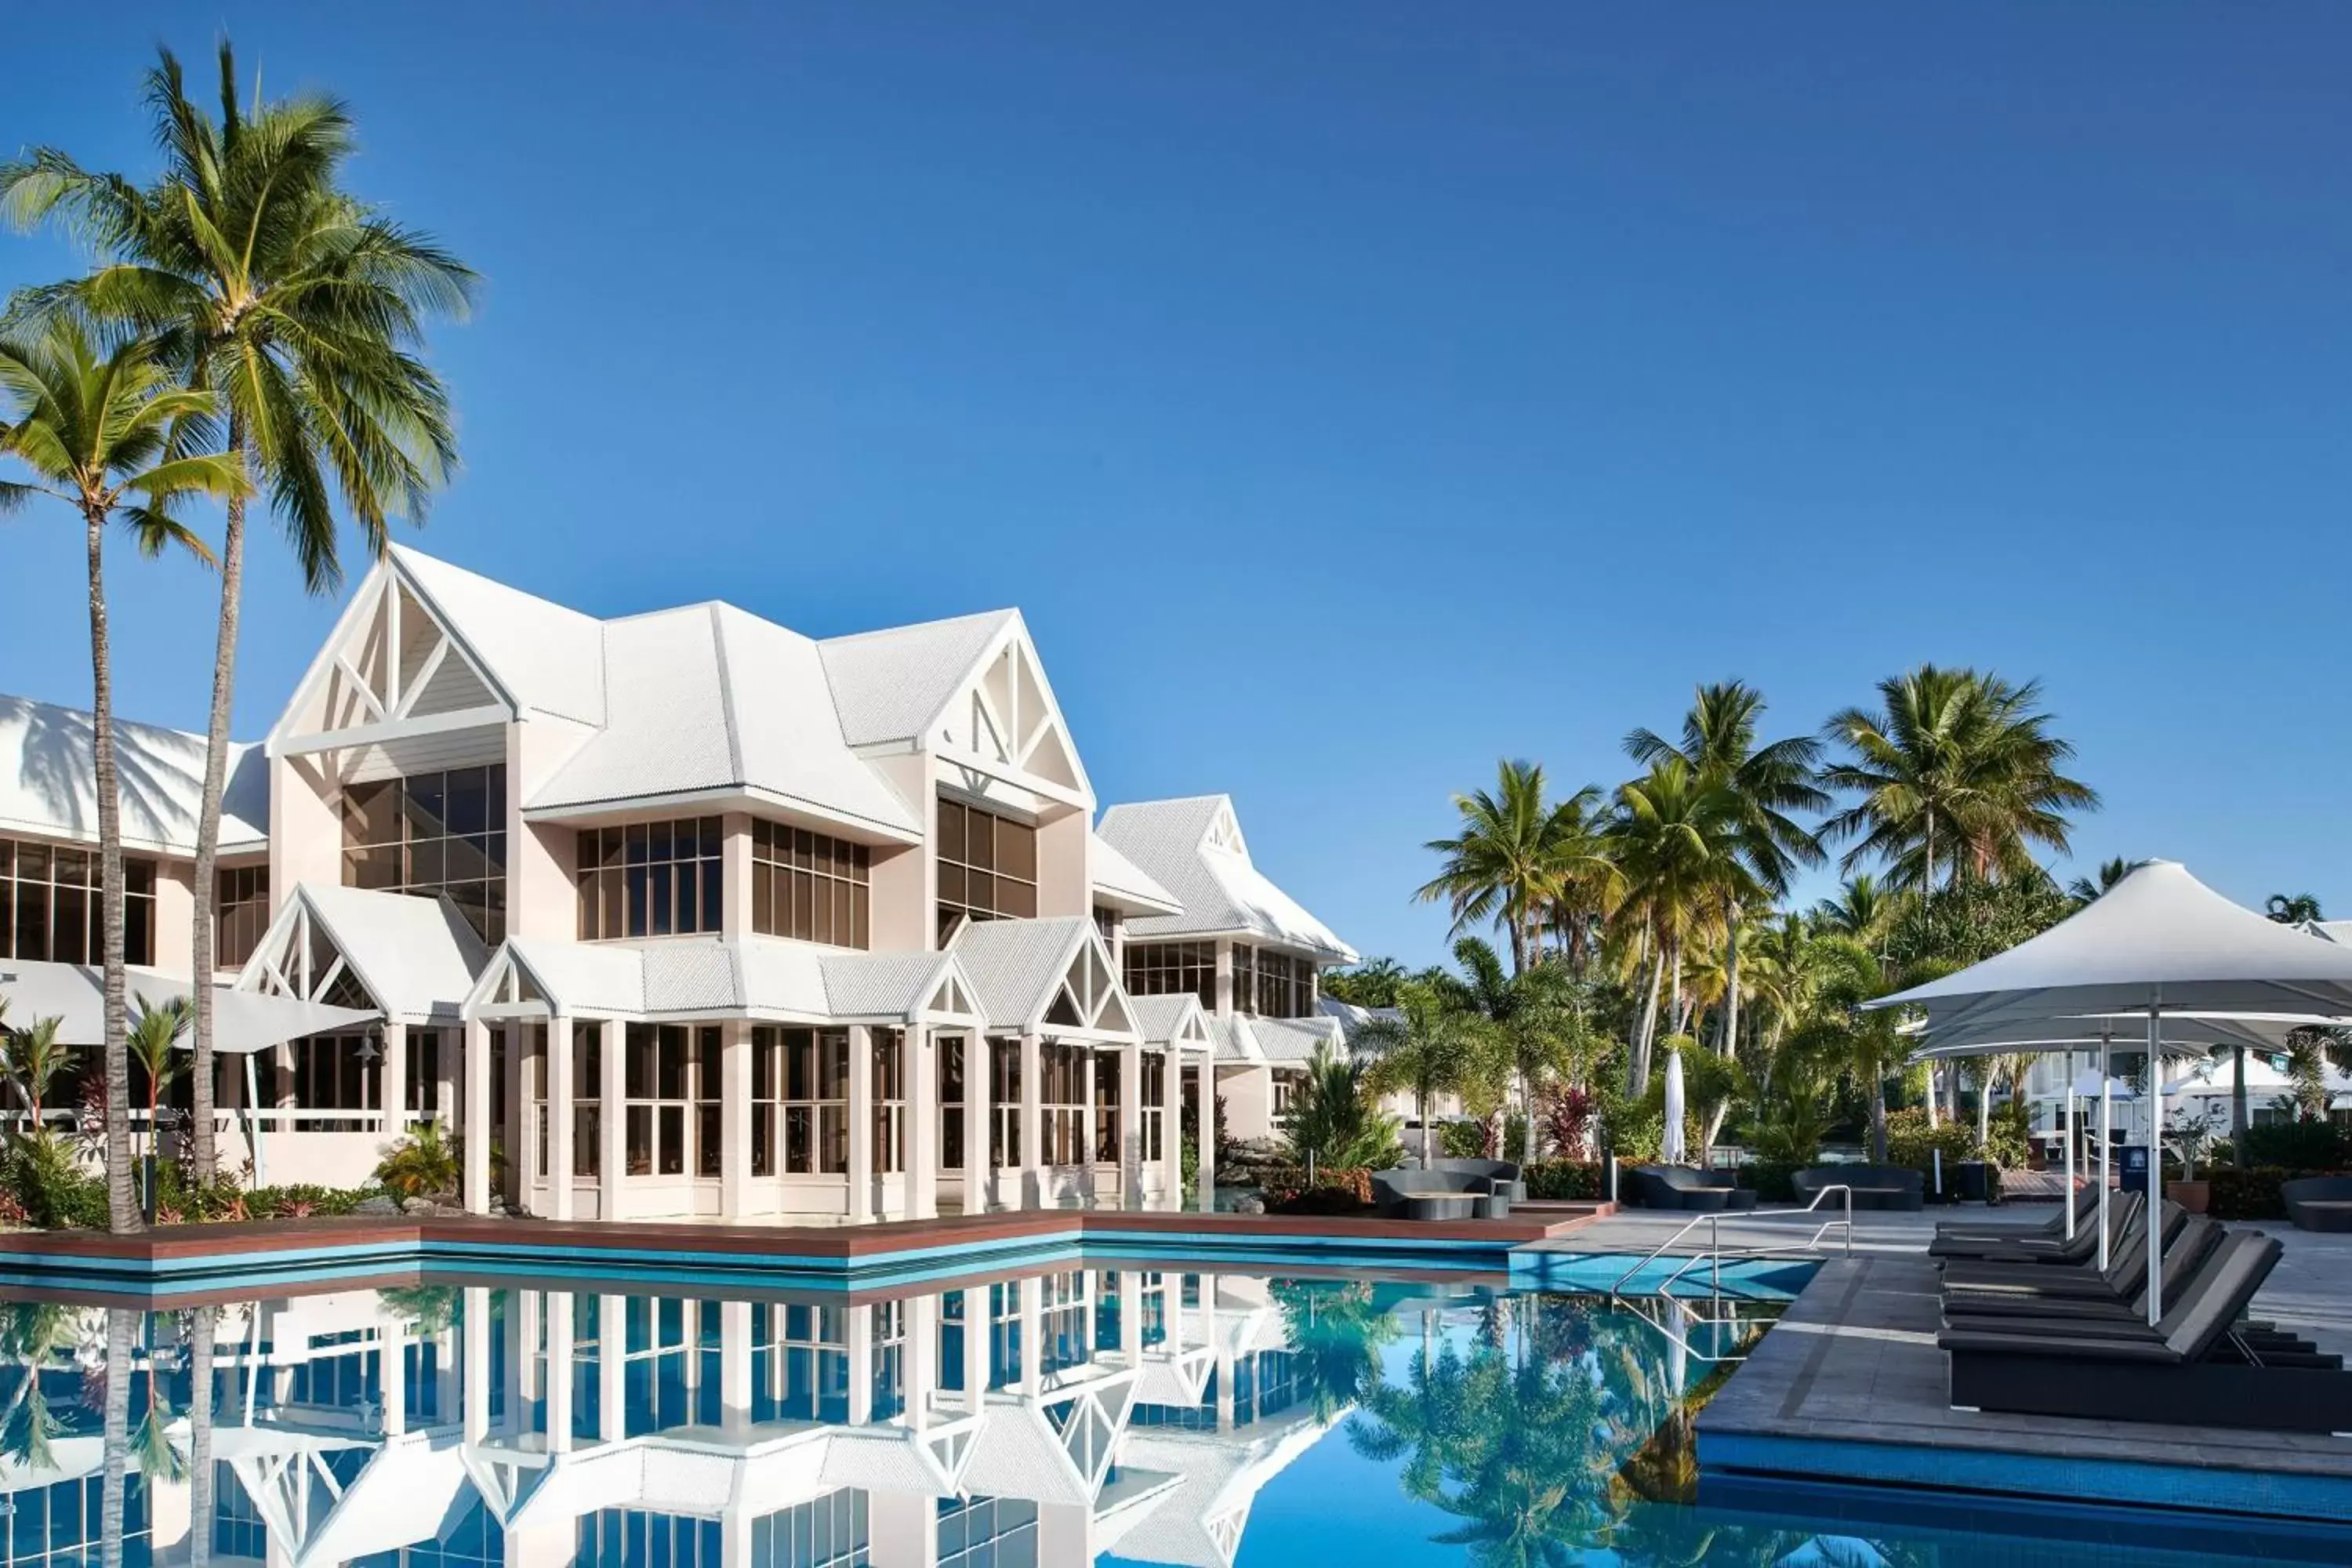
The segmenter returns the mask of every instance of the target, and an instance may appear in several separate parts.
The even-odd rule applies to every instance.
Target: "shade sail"
[[[7,1025],[17,1029],[50,1016],[63,1019],[59,1040],[68,1045],[96,1047],[104,1045],[102,973],[96,968],[59,963],[0,961],[0,998],[7,1004]],[[249,1054],[308,1035],[351,1029],[381,1016],[375,1012],[331,1005],[278,995],[235,991],[215,986],[215,1049],[226,1054]],[[193,987],[187,980],[136,967],[128,972],[130,1005],[134,1018],[143,1005],[162,1005],[191,994]]]
[[[1934,1023],[1905,1031],[1916,1047],[1913,1060],[1989,1055],[2049,1053],[2069,1050],[2097,1052],[2109,1047],[2126,1052],[2145,1050],[2147,1027],[2146,1012],[2053,1017],[1996,1018],[1990,1021]],[[2310,1016],[2246,1014],[2176,1013],[2168,1008],[2159,1016],[2160,1041],[2166,1055],[2198,1055],[2232,1047],[2268,1052],[2281,1051],[2294,1030],[2314,1026]]]
[[[1926,1009],[1931,1029],[2029,1018],[2121,1012],[2245,1013],[2296,1016],[2305,1020],[2352,1017],[2352,949],[2250,911],[2210,890],[2176,862],[2155,860],[2137,867],[2096,900],[2045,932],[1956,973],[1864,1005],[1873,1007],[1909,1005]]]

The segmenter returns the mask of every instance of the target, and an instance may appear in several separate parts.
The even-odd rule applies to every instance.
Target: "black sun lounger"
[[[2145,1325],[2105,1324],[2098,1333],[1997,1332],[1951,1330],[1938,1337],[1949,1358],[1949,1401],[1954,1407],[2047,1415],[2273,1430],[2352,1432],[2352,1380],[2336,1358],[2301,1352],[2269,1352],[2258,1338],[2240,1339],[2231,1331],[2284,1251],[2275,1238],[2242,1232],[2229,1236],[2209,1265],[2153,1331]]]
[[[2147,1292],[2147,1268],[2144,1249],[2116,1256],[2108,1270],[2095,1279],[2066,1278],[2000,1287],[1957,1288],[1946,1290],[1943,1304],[1947,1328],[1969,1329],[1982,1326],[1997,1331],[2014,1331],[2023,1321],[2053,1322],[2079,1320],[2143,1322]],[[2224,1237],[2220,1224],[2203,1216],[2186,1216],[2164,1255],[2163,1272],[2167,1300],[2176,1300],[2189,1289],[2212,1259]]]
[[[1938,1254],[1931,1244],[1930,1254],[1943,1264],[1948,1279],[1959,1272],[2018,1267],[2094,1267],[2099,1250],[2096,1224],[2078,1229],[2074,1238],[2044,1245],[2020,1243],[2000,1245],[1970,1244],[1964,1249],[1957,1245]],[[2146,1202],[2138,1194],[2125,1194],[2114,1198],[2110,1215],[2111,1237],[2119,1237],[2133,1230]]]
[[[1945,1290],[2039,1290],[2055,1292],[2120,1292],[2127,1288],[2126,1258],[2137,1256],[2144,1270],[2147,1244],[2146,1208],[2136,1208],[2112,1237],[2107,1270],[2097,1268],[2095,1245],[2092,1254],[2071,1267],[2032,1261],[1997,1262],[1950,1259],[1942,1266]],[[2176,1204],[2162,1205],[2164,1229],[2162,1245],[2169,1249],[2190,1216]]]
[[[2041,1223],[2031,1225],[1992,1225],[1975,1219],[1937,1224],[1935,1233],[1935,1243],[1981,1244],[2005,1246],[2026,1240],[2064,1240],[2066,1210],[2063,1205],[2055,1214]],[[2095,1224],[2097,1188],[2087,1185],[2076,1189],[2072,1197],[2078,1233],[2085,1223]]]

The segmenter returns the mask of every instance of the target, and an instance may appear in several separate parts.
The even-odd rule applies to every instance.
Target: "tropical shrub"
[[[1997,1118],[1990,1125],[1988,1138],[1981,1150],[1982,1156],[2002,1170],[2023,1170],[2030,1167],[2032,1161],[2031,1146],[2027,1136],[2006,1118]]]
[[[1335,1053],[1318,1052],[1296,1087],[1291,1105],[1281,1120],[1286,1155],[1295,1164],[1336,1167],[1395,1168],[1404,1163],[1400,1122],[1381,1113],[1373,1098],[1364,1089],[1362,1066]]]
[[[1935,1155],[1940,1151],[1948,1185],[1951,1168],[1959,1162],[1976,1159],[1975,1127],[1946,1120],[1930,1129],[1924,1108],[1908,1107],[1890,1113],[1887,1121],[1888,1163],[1932,1173],[1936,1165]]]
[[[2324,1120],[2276,1121],[2247,1127],[2244,1136],[2246,1163],[2252,1166],[2274,1166],[2298,1171],[2330,1171],[2352,1165],[2352,1152],[2347,1152],[2345,1129]]]
[[[2286,1215],[2281,1190],[2284,1181],[2316,1173],[2272,1166],[2247,1167],[2216,1166],[2210,1171],[2208,1215],[2218,1220],[2233,1221],[2284,1219]]]
[[[1362,1212],[1371,1207],[1370,1170],[1360,1167],[1318,1167],[1310,1180],[1305,1169],[1283,1169],[1266,1172],[1260,1181],[1260,1192],[1269,1213],[1336,1215]]]
[[[26,1223],[44,1228],[108,1228],[110,1221],[104,1177],[89,1173],[81,1164],[75,1139],[43,1130],[29,1130],[10,1140],[0,1158],[0,1187],[21,1211]]]
[[[1591,1152],[1592,1136],[1598,1129],[1601,1105],[1599,1097],[1590,1089],[1580,1085],[1560,1085],[1551,1088],[1541,1100],[1538,1132],[1559,1159],[1569,1161],[1582,1159]]]
[[[1801,1163],[1773,1159],[1759,1159],[1740,1167],[1736,1184],[1754,1189],[1760,1203],[1793,1203],[1798,1198],[1793,1185],[1793,1175],[1799,1170],[1808,1168],[1815,1162],[1810,1157]]]
[[[447,1135],[441,1122],[436,1120],[415,1131],[388,1152],[374,1172],[374,1181],[400,1199],[455,1193],[462,1177],[462,1159],[458,1141]]]
[[[1822,1096],[1799,1092],[1772,1095],[1761,1109],[1751,1131],[1750,1144],[1759,1161],[1790,1169],[1802,1169],[1816,1163],[1829,1126],[1828,1108]]]
[[[1606,1197],[1607,1172],[1604,1164],[1575,1161],[1557,1160],[1538,1162],[1523,1169],[1522,1177],[1529,1199],[1558,1201],[1595,1200]]]
[[[1440,1154],[1446,1158],[1515,1159],[1517,1152],[1525,1147],[1524,1135],[1527,1123],[1525,1117],[1514,1112],[1506,1116],[1501,1139],[1496,1138],[1495,1121],[1485,1119],[1468,1119],[1442,1122],[1439,1128]]]

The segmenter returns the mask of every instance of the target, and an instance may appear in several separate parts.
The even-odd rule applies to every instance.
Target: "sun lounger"
[[[2264,1352],[2259,1338],[2233,1339],[2232,1329],[2284,1251],[2274,1238],[2242,1232],[2228,1236],[2210,1262],[2152,1331],[2143,1324],[2104,1324],[2097,1332],[1946,1331],[1937,1341],[1949,1355],[1949,1399],[1954,1407],[2063,1416],[2275,1430],[2352,1431],[2352,1380],[2336,1359],[2304,1350]]]
[[[2095,1238],[2081,1258],[2062,1261],[2044,1256],[2019,1258],[2012,1253],[1998,1259],[1947,1259],[1940,1265],[1944,1289],[2008,1289],[2063,1290],[2072,1288],[2097,1289],[2101,1279]],[[2110,1240],[2108,1269],[2120,1289],[2126,1277],[2127,1258],[2136,1254],[2145,1260],[2147,1209],[2136,1195],[2118,1210],[2120,1218]],[[2164,1245],[2169,1247],[2189,1216],[2177,1204],[2163,1204]]]
[[[1989,1225],[1980,1220],[1940,1222],[1936,1228],[1935,1242],[1975,1242],[2000,1246],[2025,1240],[2062,1240],[2065,1239],[2067,1210],[2063,1205],[2043,1222],[2029,1226]],[[2095,1224],[2097,1188],[2084,1185],[2072,1195],[2078,1232],[2084,1224]]]
[[[2063,1279],[1990,1288],[1955,1288],[1944,1292],[1943,1309],[1948,1328],[2014,1328],[2023,1321],[2102,1321],[2144,1322],[2147,1277],[2145,1251],[2118,1254],[2108,1270],[2092,1279]],[[2219,1224],[2203,1216],[2186,1216],[2163,1257],[2167,1294],[2173,1299],[2189,1290],[2216,1255],[2224,1236]]]
[[[1954,1268],[1979,1268],[2004,1266],[2079,1266],[2092,1263],[2098,1256],[2098,1232],[2095,1223],[2079,1228],[2072,1241],[2062,1238],[2042,1244],[2028,1240],[2001,1244],[1931,1244],[1930,1254],[1944,1262],[1948,1279]],[[2121,1194],[2111,1198],[2111,1237],[2118,1237],[2130,1229],[2146,1203],[2139,1194]],[[2111,1239],[2110,1255],[2116,1250]]]

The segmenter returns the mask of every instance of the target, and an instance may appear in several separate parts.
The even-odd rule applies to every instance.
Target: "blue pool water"
[[[2242,1525],[2201,1536],[2147,1521],[1755,1484],[1721,1497],[1695,1475],[1691,1416],[1802,1277],[1747,1272],[1685,1312],[1588,1294],[1617,1264],[1587,1261],[1547,1279],[1433,1270],[1411,1279],[1230,1263],[1182,1265],[1090,1255],[989,1276],[819,1291],[604,1279],[514,1284],[471,1273],[386,1289],[316,1280],[161,1310],[47,1299],[0,1301],[0,1568],[197,1563],[258,1568],[996,1568],[1109,1565],[1717,1564],[2213,1568],[2221,1563],[2347,1562],[2346,1539]]]

